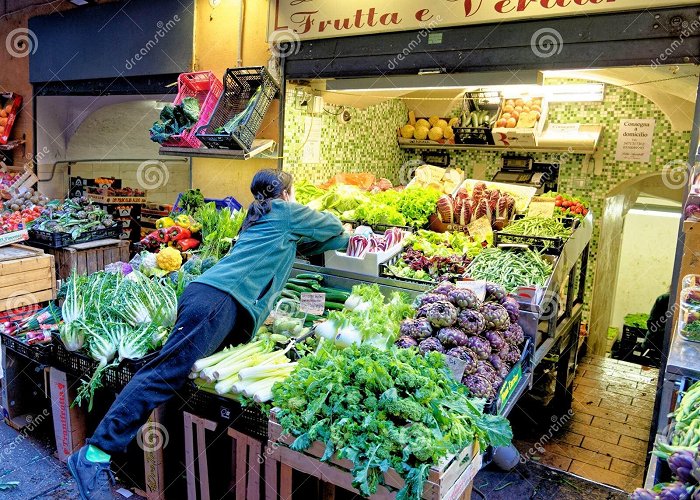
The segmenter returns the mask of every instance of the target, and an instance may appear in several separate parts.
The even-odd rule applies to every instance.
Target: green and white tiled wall
[[[607,84],[603,103],[555,103],[550,105],[549,120],[556,123],[602,124],[605,130],[601,141],[603,169],[601,174],[581,174],[584,155],[572,154],[533,154],[535,161],[559,161],[561,165],[559,186],[560,190],[589,200],[595,216],[599,222],[606,194],[620,183],[641,175],[660,171],[670,161],[687,159],[691,133],[673,131],[670,122],[657,106],[647,98],[628,89]],[[297,177],[316,182],[323,182],[336,173],[369,171],[396,182],[400,179],[401,164],[420,157],[415,152],[399,150],[396,139],[396,128],[406,123],[408,109],[401,100],[389,100],[363,110],[353,109],[353,120],[348,124],[340,124],[334,115],[322,113],[321,164],[301,164],[301,151],[306,135],[304,112],[297,106],[288,105],[285,117],[284,167]],[[615,153],[619,121],[624,118],[652,118],[656,120],[651,158],[649,163],[619,162],[615,160]],[[484,178],[491,178],[499,167],[501,153],[484,151],[452,151],[451,163],[465,170],[467,176],[473,176],[474,172],[485,171]],[[598,222],[594,227],[587,285],[587,300],[591,295],[600,227]],[[565,83],[561,80],[548,80],[546,84]],[[293,102],[291,94],[287,102]]]

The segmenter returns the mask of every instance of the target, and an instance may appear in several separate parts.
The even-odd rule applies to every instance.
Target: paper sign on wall
[[[644,163],[648,163],[650,158],[655,126],[655,119],[620,119],[615,161],[628,161]]]
[[[307,314],[322,315],[325,308],[325,293],[312,293],[302,292],[300,295],[300,311]]]
[[[537,198],[533,198],[530,203],[527,214],[528,217],[547,217],[549,218],[553,217],[555,206],[555,199]],[[503,231],[507,232],[507,228]]]
[[[321,149],[321,119],[316,117],[306,117],[305,122],[305,130],[308,130],[308,134],[307,139],[303,146],[301,162],[304,163],[320,163]]]

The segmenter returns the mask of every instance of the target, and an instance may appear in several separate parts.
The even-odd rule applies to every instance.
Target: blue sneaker
[[[109,462],[94,462],[87,460],[86,456],[87,446],[83,446],[79,451],[69,456],[68,461],[68,466],[70,471],[76,482],[82,500],[112,500],[115,498],[110,487],[116,482],[114,476],[110,468]]]

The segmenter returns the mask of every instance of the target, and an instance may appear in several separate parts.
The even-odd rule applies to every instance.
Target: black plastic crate
[[[489,122],[488,126],[472,126],[462,123],[460,127],[454,127],[455,140],[455,144],[485,145],[494,145],[495,143],[491,129],[497,120],[500,113],[501,94],[499,92],[483,91],[465,92],[463,103],[463,111],[468,114],[472,112],[485,111],[489,111]]]
[[[85,232],[76,238],[73,238],[70,233],[60,233],[31,229],[27,232],[31,241],[50,248],[61,248],[75,244],[80,243],[103,239],[118,239],[122,229],[121,223],[116,222],[113,226],[103,229],[99,229]]]
[[[494,246],[501,244],[522,244],[527,245],[534,250],[554,255],[560,255],[564,246],[578,226],[580,221],[576,218],[570,217],[559,218],[564,226],[572,231],[570,237],[556,237],[532,236],[510,233],[507,226],[502,230],[494,232]],[[523,218],[517,216],[516,220]]]
[[[268,435],[268,418],[257,405],[242,406],[238,401],[198,389],[194,383],[188,382],[186,393],[188,411],[201,417],[216,421],[261,441],[267,441]]]
[[[208,123],[197,130],[195,136],[208,148],[250,151],[263,119],[272,101],[277,95],[280,87],[263,65],[258,67],[232,68],[227,69],[224,78],[224,90]],[[216,129],[223,126],[229,121],[245,110],[251,98],[260,86],[263,86],[248,114],[231,134],[225,133],[215,133]]]
[[[4,333],[0,333],[2,340],[2,344],[8,349],[15,353],[23,356],[28,359],[44,365],[48,365],[52,362],[53,354],[53,346],[52,342],[28,345],[13,337]]]
[[[136,360],[123,360],[116,366],[108,368],[105,372],[103,381],[103,385],[115,390],[120,391],[127,385],[136,373],[139,370],[158,355],[158,352],[152,352],[140,359]]]

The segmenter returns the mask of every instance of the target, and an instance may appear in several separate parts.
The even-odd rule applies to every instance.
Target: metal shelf
[[[276,144],[274,140],[268,139],[255,139],[249,152],[241,150],[216,149],[210,148],[202,148],[162,147],[159,150],[159,155],[193,157],[212,158],[235,160],[247,160],[251,158],[261,156],[268,151],[273,150]]]
[[[451,151],[458,150],[475,150],[519,152],[562,153],[591,155],[595,153],[595,147],[589,148],[574,148],[570,149],[566,146],[562,146],[550,147],[546,146],[538,147],[536,146],[528,147],[484,145],[443,144],[405,144],[399,143],[399,149],[418,150],[447,150]]]

